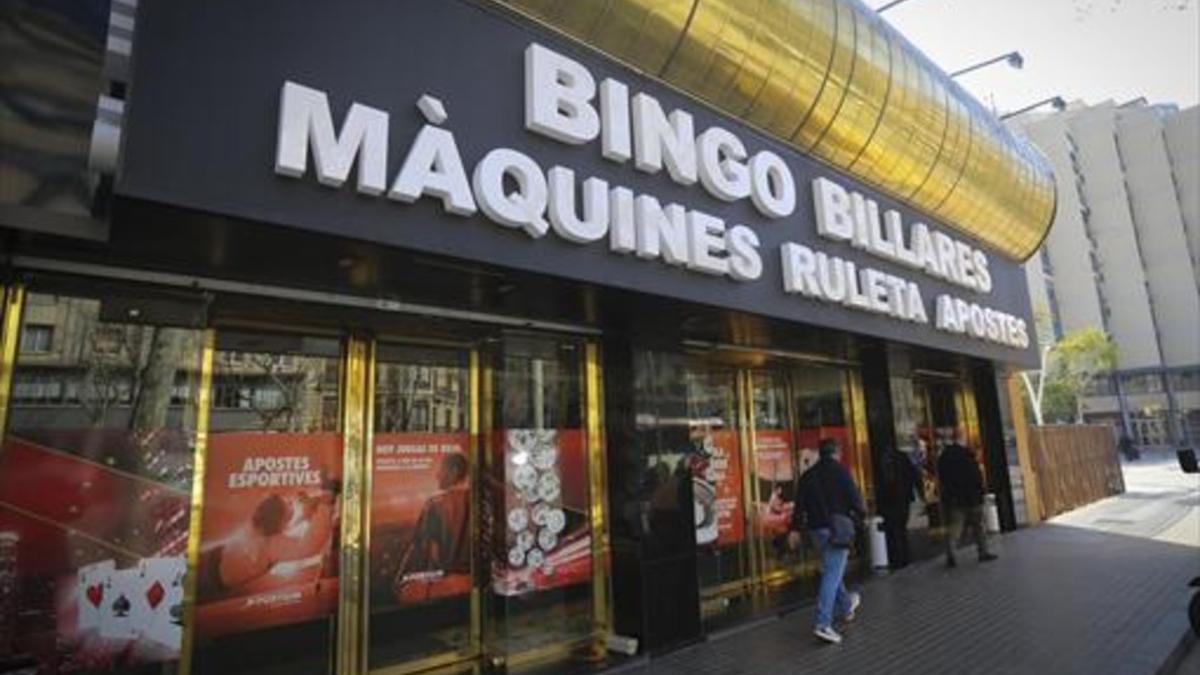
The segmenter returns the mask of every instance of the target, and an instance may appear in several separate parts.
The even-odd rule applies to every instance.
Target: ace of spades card
[[[180,647],[186,565],[184,557],[159,557],[140,560],[138,567],[138,602],[145,610],[145,619],[140,627],[142,636],[170,650],[177,651]]]
[[[116,570],[114,560],[105,560],[82,566],[77,571],[77,632],[81,634],[99,629],[101,615],[105,607],[105,600],[108,596],[108,584],[110,575]]]
[[[136,567],[114,571],[109,575],[99,617],[99,633],[101,637],[114,640],[132,640],[139,636],[142,622],[147,618],[144,611],[144,605],[135,602],[139,586],[139,575]]]

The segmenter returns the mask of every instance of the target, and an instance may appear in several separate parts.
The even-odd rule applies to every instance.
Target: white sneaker
[[[862,603],[861,593],[850,593],[850,606],[843,619],[846,622],[851,622],[855,620],[859,609]]]
[[[818,638],[826,642],[833,644],[840,644],[842,640],[842,636],[830,626],[828,627],[819,627],[815,629],[813,634]]]

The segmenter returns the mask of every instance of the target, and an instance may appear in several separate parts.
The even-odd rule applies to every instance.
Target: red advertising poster
[[[237,432],[212,434],[209,441],[198,573],[196,631],[200,638],[310,620],[328,615],[335,609],[338,577],[337,567],[338,499],[341,477],[342,437],[337,433],[281,433]]]
[[[787,430],[759,430],[754,434],[756,474],[760,500],[755,506],[755,516],[758,529],[764,536],[773,537],[786,534],[794,507],[795,491],[795,474],[791,441],[791,432]]]
[[[590,581],[592,575],[590,509],[587,463],[583,433],[580,429],[545,430],[529,429],[508,429],[496,433],[494,447],[497,451],[489,481],[490,500],[489,513],[492,523],[492,587],[497,594],[511,596]]]
[[[469,593],[472,586],[471,565],[469,433],[381,433],[374,436],[370,527],[371,545],[371,586],[374,606],[408,606]]]
[[[693,474],[694,514],[696,522],[696,541],[699,546],[709,545],[724,546],[741,542],[744,537],[744,516],[742,508],[742,479],[738,433],[733,430],[719,430],[708,432],[698,440],[699,446],[690,459]]]
[[[173,660],[179,656],[189,506],[190,451],[184,438],[172,432],[138,433],[59,429],[32,439],[8,436],[0,453],[0,660],[39,673],[84,672],[119,672],[143,664]],[[155,474],[171,484],[148,477]]]

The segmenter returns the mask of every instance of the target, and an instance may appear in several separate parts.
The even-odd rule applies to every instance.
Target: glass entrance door
[[[411,670],[432,663],[467,659],[479,654],[479,613],[475,563],[476,551],[477,459],[472,431],[477,424],[468,351],[460,349],[423,347],[383,342],[377,344],[367,523],[367,662],[369,669]]]
[[[595,538],[601,535],[604,494],[600,480],[597,367],[595,349],[579,339],[512,333],[491,344],[485,355],[483,387],[486,409],[487,447],[483,463],[484,553],[488,562],[484,638],[488,658],[515,666],[515,660],[556,652],[580,650],[586,653],[596,648],[606,612],[603,570],[596,565]]]
[[[336,635],[343,466],[342,416],[343,344],[337,337],[218,330],[214,355],[196,589],[193,672],[229,675],[236,673],[328,673],[331,669]]]
[[[786,540],[794,508],[799,472],[786,372],[778,370],[761,370],[750,373],[751,386],[753,459],[750,468],[752,475],[752,518],[761,564],[761,578],[767,583],[786,579],[798,570],[800,557],[788,550]]]
[[[734,368],[688,364],[684,372],[687,432],[688,440],[683,461],[687,462],[692,475],[698,576],[702,606],[702,616],[723,613],[729,608],[731,597],[742,593],[751,582],[750,546],[747,538],[745,510],[747,485],[742,448],[741,431],[743,427],[738,392],[741,376]]]

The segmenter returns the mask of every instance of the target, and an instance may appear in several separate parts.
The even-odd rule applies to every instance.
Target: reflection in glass
[[[754,461],[752,465],[756,491],[754,508],[755,534],[763,541],[760,550],[764,553],[763,570],[766,575],[779,571],[798,561],[787,548],[786,538],[795,504],[798,473],[791,426],[785,374],[778,371],[760,371],[752,373]]]
[[[471,529],[471,438],[468,426],[468,368],[462,351],[381,345],[378,350],[375,392],[370,514],[368,666],[373,669],[440,654],[470,655],[475,645],[470,644],[473,536]]]
[[[737,413],[736,378],[733,370],[717,367],[712,368],[695,365],[684,371],[687,443],[680,448],[693,476],[693,498],[699,579],[702,596],[723,593],[744,580],[748,571],[744,527],[742,462]]]
[[[544,646],[580,643],[591,637],[593,622],[591,515],[587,452],[583,431],[581,378],[583,345],[574,340],[509,335],[503,337],[493,355],[494,370],[492,435],[485,468],[485,548],[490,559],[489,625],[487,638],[492,652],[511,655]]]
[[[110,300],[34,293],[28,296],[13,379],[8,429],[0,456],[0,659],[5,665],[40,672],[126,672],[134,668],[173,669],[179,655],[196,415],[194,400],[200,373],[201,331],[158,324],[139,310],[137,300],[125,299],[129,322],[110,320]]]
[[[195,670],[202,673],[260,673],[283,667],[290,673],[325,673],[328,667],[338,592],[338,535],[343,443],[339,427],[341,344],[335,339],[276,334],[220,332],[214,360],[213,389],[205,475],[205,495],[197,585]]]

